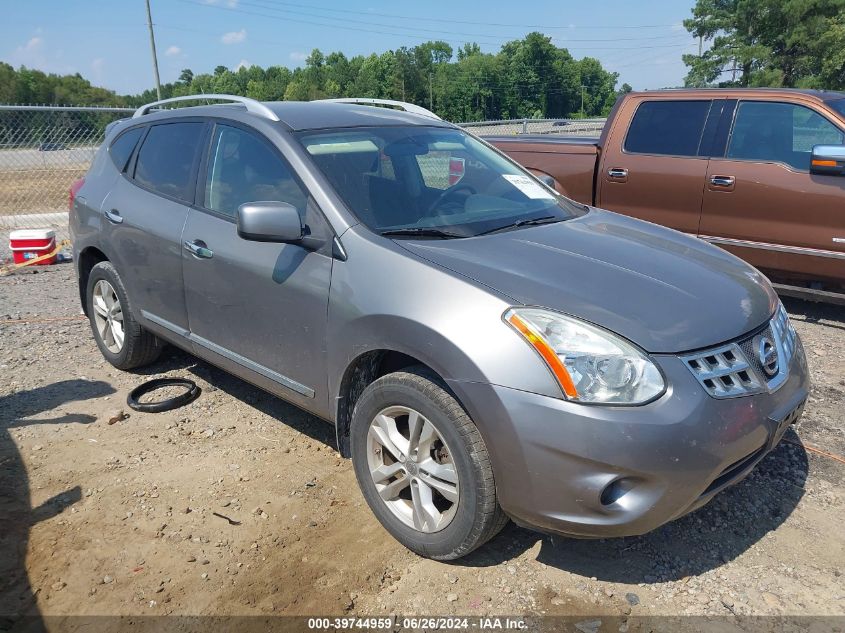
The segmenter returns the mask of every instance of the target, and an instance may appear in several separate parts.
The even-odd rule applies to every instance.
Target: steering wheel
[[[459,184],[445,190],[435,198],[435,199],[429,206],[426,212],[427,215],[431,215],[438,206],[446,200],[451,197],[462,191],[466,191],[468,195],[472,195],[477,194],[477,190],[469,184]]]

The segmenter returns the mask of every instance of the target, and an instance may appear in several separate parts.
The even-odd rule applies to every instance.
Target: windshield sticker
[[[553,194],[542,186],[526,176],[518,175],[510,175],[506,174],[501,176],[508,181],[530,199],[547,199],[554,200],[555,198]]]

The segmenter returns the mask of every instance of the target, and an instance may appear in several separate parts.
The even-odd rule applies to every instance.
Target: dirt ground
[[[66,211],[68,205],[69,189],[74,180],[86,174],[87,165],[64,168],[6,170],[0,169],[0,215],[13,215],[26,212],[43,212],[51,210]]]
[[[158,363],[139,374],[118,372],[102,359],[79,308],[72,266],[66,264],[0,278],[0,619],[22,613],[49,615],[139,614],[564,614],[577,616],[783,614],[845,615],[845,487],[845,465],[835,459],[845,454],[845,309],[793,301],[786,304],[806,347],[815,383],[803,420],[745,481],[722,494],[704,509],[642,537],[588,541],[544,536],[510,525],[495,540],[463,560],[447,564],[422,559],[404,549],[381,528],[359,494],[351,465],[337,454],[331,426],[182,352],[170,348]],[[134,413],[124,405],[129,390],[150,376],[189,376],[203,388],[202,396],[188,407],[161,414]],[[113,424],[107,423],[121,408],[132,415]]]

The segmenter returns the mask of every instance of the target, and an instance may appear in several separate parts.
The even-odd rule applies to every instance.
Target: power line
[[[284,17],[276,15],[244,10],[239,8],[207,4],[196,0],[179,0],[180,2],[206,8],[262,17],[288,23],[298,23],[345,30],[403,37],[416,37],[416,39],[424,39],[428,36],[416,36],[410,33],[401,33],[320,22]],[[591,50],[637,50],[655,48],[673,48],[674,44],[625,47],[592,47],[588,46],[566,47],[567,48]],[[439,38],[443,41],[465,44],[470,43],[480,43],[497,46],[504,41],[511,41],[515,38],[502,37],[496,42],[484,40],[462,40]],[[393,27],[397,28],[407,28],[405,27]]]
[[[424,32],[472,37],[486,37],[490,36],[508,39],[518,39],[523,36],[508,36],[488,33],[480,33],[431,29],[418,26],[406,27],[401,25],[380,23],[370,20],[358,20],[346,17],[336,17],[289,9],[277,8],[277,3],[266,4],[267,0],[248,1],[240,0],[239,5],[243,5],[287,14],[300,15],[321,19],[341,21],[380,27],[409,30]],[[573,39],[567,38],[562,41],[569,42],[601,42],[634,41],[667,39],[677,37],[677,33],[672,35],[652,35],[641,37],[606,38],[602,39],[591,38],[583,39]],[[344,10],[337,10],[346,13],[351,13],[355,15],[380,15],[363,12],[355,12]],[[289,5],[292,3],[278,3],[279,4]],[[298,7],[303,5],[291,5]]]
[[[474,20],[462,20],[450,18],[443,18],[401,15],[385,13],[358,11],[316,6],[276,0],[263,0],[271,4],[290,6],[328,12],[383,17],[421,22],[434,22],[456,24],[469,24],[477,26],[487,26],[521,28],[560,29],[572,30],[573,28],[594,30],[603,29],[630,29],[653,28],[670,28],[677,27],[677,24],[628,25],[612,26],[585,26],[563,25],[532,24],[498,23],[481,22]]]

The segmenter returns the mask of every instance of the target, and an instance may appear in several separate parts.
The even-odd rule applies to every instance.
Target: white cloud
[[[248,69],[252,66],[251,62],[245,59],[242,59],[236,67],[235,70],[236,72],[242,68]]]
[[[34,35],[26,43],[20,46],[16,47],[12,56],[12,66],[22,65],[43,70],[48,67],[48,62],[46,52],[46,44],[44,38],[39,35]]]
[[[178,55],[183,51],[180,47],[174,45],[171,45],[171,46],[167,48],[164,55],[170,57]]]
[[[292,61],[301,62],[307,60],[308,54],[303,52],[297,51],[292,51],[289,56]]]
[[[42,37],[38,36],[33,36],[24,46],[18,47],[17,50],[21,52],[30,52],[41,49],[44,41]]]
[[[236,8],[238,5],[238,0],[204,0],[205,4],[214,5],[223,5],[229,8]]]
[[[246,40],[247,34],[246,29],[242,29],[238,31],[226,32],[221,38],[221,43],[228,45],[234,44],[241,43]]]

